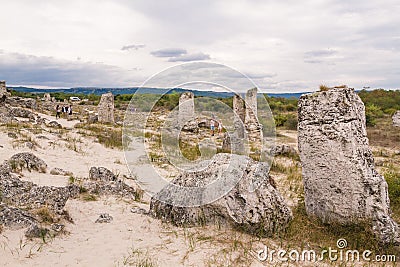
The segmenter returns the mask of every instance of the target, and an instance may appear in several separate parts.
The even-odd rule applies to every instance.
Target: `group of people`
[[[62,113],[64,118],[68,118],[73,114],[72,109],[72,105],[61,105],[63,106],[57,105],[55,109],[56,111],[56,119],[59,118],[61,118],[61,115]]]
[[[223,129],[222,122],[216,122],[213,118],[212,120],[211,118],[210,122],[210,126],[211,134],[213,137],[215,133],[215,127],[216,123],[218,124],[218,133],[221,134]]]

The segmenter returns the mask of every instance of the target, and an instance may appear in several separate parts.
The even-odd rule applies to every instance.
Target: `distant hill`
[[[72,94],[84,94],[86,95],[91,94],[100,95],[111,91],[114,95],[128,94],[132,94],[136,93],[139,88],[138,87],[126,88],[108,88],[86,87],[82,87],[63,89],[42,89],[26,87],[7,87],[10,89],[20,92],[36,93],[40,94],[60,92]],[[162,88],[140,88],[141,93],[148,94],[159,94],[170,93],[174,92],[181,93],[188,90],[187,89],[177,88],[166,89]],[[227,92],[202,91],[200,90],[191,90],[196,96],[200,96],[218,98],[224,98],[233,96],[233,93]],[[303,93],[268,93],[268,96],[272,97],[295,98],[299,98]]]

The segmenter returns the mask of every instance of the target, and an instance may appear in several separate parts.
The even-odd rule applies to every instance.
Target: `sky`
[[[356,89],[366,87],[392,89],[400,88],[400,0],[355,0],[351,1],[333,0],[282,0],[278,1],[268,0],[229,1],[221,0],[186,1],[182,0],[155,1],[123,0],[71,0],[67,1],[27,0],[2,1],[2,11],[0,17],[0,80],[6,80],[9,86],[23,85],[44,88],[95,87],[131,87],[140,86],[150,77],[166,69],[183,63],[196,62],[215,63],[225,65],[246,75],[264,92],[291,92],[316,91],[321,84],[332,86],[345,84]],[[207,81],[210,72],[202,71],[198,79]],[[221,74],[220,83],[224,84],[225,77]]]

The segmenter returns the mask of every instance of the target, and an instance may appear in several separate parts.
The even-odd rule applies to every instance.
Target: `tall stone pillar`
[[[102,123],[114,123],[114,98],[113,94],[110,92],[102,95],[99,103],[97,108],[98,110],[98,121]]]
[[[364,104],[354,90],[349,88],[333,88],[327,91],[307,94],[301,96],[298,103],[298,113],[299,117],[298,130],[298,142],[302,168],[302,174],[304,183],[306,212],[310,215],[316,216],[326,223],[334,223],[351,224],[359,221],[372,222],[373,230],[383,243],[399,242],[398,225],[391,219],[389,204],[387,181],[375,170],[373,156],[368,144],[366,128]]]

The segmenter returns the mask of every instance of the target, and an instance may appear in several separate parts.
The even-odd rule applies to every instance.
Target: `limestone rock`
[[[111,92],[102,95],[100,101],[98,105],[98,121],[101,123],[114,123],[114,97],[112,93]]]
[[[8,132],[7,134],[9,138],[16,139],[18,138],[17,134],[13,132]]]
[[[44,97],[44,101],[51,102],[52,99],[50,94],[49,93],[45,93],[43,99]]]
[[[117,177],[111,171],[106,168],[102,167],[91,167],[91,168],[89,172],[89,178],[93,180],[112,181],[117,181]]]
[[[113,219],[113,217],[107,213],[102,213],[103,214],[100,214],[99,218],[94,222],[96,223],[110,223]]]
[[[69,176],[73,175],[72,172],[64,170],[60,168],[56,168],[58,167],[54,168],[50,171],[50,174],[55,175]]]
[[[6,86],[6,82],[4,81],[0,81],[0,98],[4,100],[5,100],[5,98],[11,95],[7,90]]]
[[[46,125],[49,127],[61,129],[62,127],[62,125],[56,121],[51,121]]]
[[[182,93],[179,99],[179,109],[178,120],[179,124],[181,127],[186,124],[190,120],[194,118],[194,94],[191,92],[186,92]]]
[[[10,116],[18,117],[27,118],[34,120],[35,118],[34,114],[30,111],[26,109],[22,108],[12,108],[9,112]]]
[[[277,156],[278,155],[289,156],[293,156],[298,155],[296,149],[288,145],[284,144],[278,144],[272,148],[271,149],[270,154],[273,155]]]
[[[33,169],[40,172],[46,172],[47,165],[44,161],[33,154],[28,152],[24,152],[22,153],[18,153],[12,156],[8,162],[10,164],[16,168],[16,169],[20,169],[25,168],[29,170]]]
[[[397,112],[392,116],[393,126],[400,127],[400,109],[399,111],[395,111]]]
[[[55,212],[61,213],[67,200],[72,197],[76,197],[79,193],[79,187],[75,185],[70,185],[65,187],[43,186],[38,186],[30,182],[22,181],[18,178],[2,175],[0,182],[0,190],[2,193],[2,201],[9,203],[9,205],[23,209],[32,209],[36,208],[47,207]]]
[[[25,211],[18,208],[10,207],[3,203],[1,203],[0,206],[0,224],[15,229],[21,228],[33,225],[37,223],[37,221],[32,215]]]
[[[303,95],[299,100],[298,112],[299,116],[298,132],[298,139],[304,184],[306,212],[310,215],[316,216],[327,223],[334,222],[346,224],[361,221],[373,221],[373,229],[383,243],[387,243],[391,240],[398,240],[398,226],[390,217],[390,213],[387,183],[383,177],[377,173],[374,167],[374,159],[368,144],[366,129],[364,104],[352,88],[334,88],[326,91]]]
[[[278,191],[269,183],[268,165],[264,163],[258,163],[245,156],[221,153],[215,155],[208,167],[202,170],[193,172],[184,172],[173,180],[172,183],[182,186],[191,187],[202,187],[218,178],[218,175],[223,172],[232,159],[242,162],[249,162],[249,164],[241,167],[243,172],[243,176],[235,186],[224,196],[212,203],[197,207],[183,207],[173,206],[160,201],[157,197],[161,195],[168,197],[171,193],[168,186],[162,190],[151,200],[150,213],[154,216],[163,220],[171,222],[177,225],[200,225],[204,223],[216,223],[227,224],[240,227],[246,231],[253,233],[260,231],[267,235],[270,235],[285,228],[291,219],[292,215],[291,211]],[[241,175],[237,171],[232,175]]]
[[[37,104],[36,100],[31,98],[13,97],[7,97],[5,101],[5,103],[6,103],[13,107],[18,107],[32,109],[36,109],[37,105]]]

